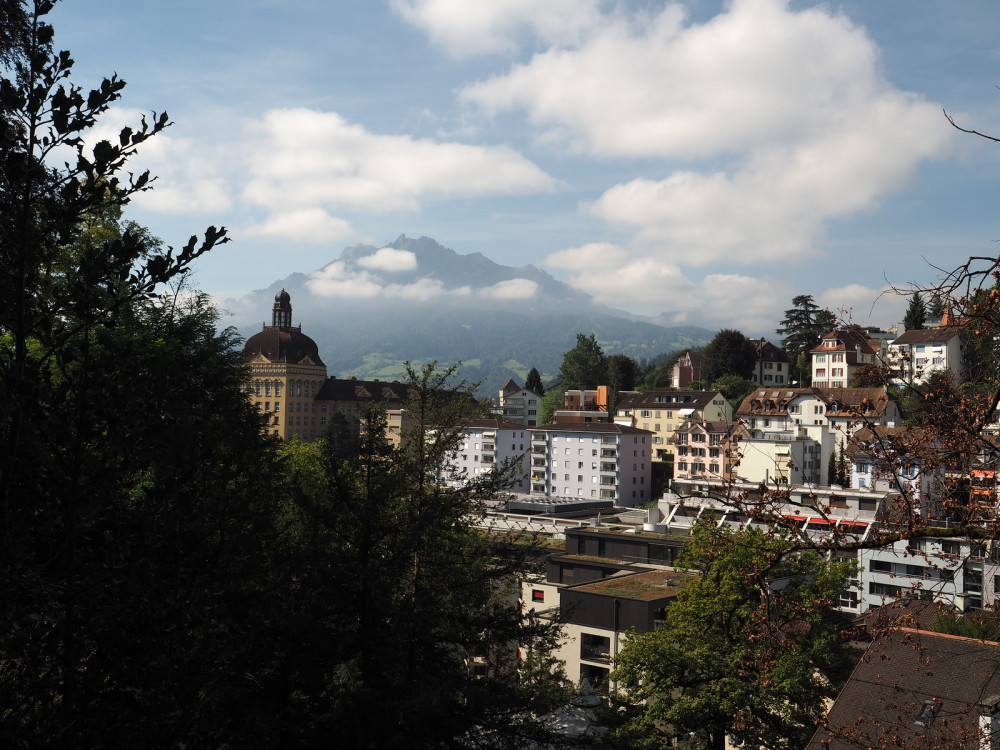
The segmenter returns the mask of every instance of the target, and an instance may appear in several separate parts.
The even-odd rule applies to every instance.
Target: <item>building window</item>
[[[533,589],[531,593],[531,598],[532,602],[545,602],[545,593],[543,590],[539,590]]]

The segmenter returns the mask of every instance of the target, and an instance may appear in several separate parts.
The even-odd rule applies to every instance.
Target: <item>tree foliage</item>
[[[904,317],[903,324],[905,330],[921,330],[925,327],[925,323],[927,318],[927,308],[919,291],[914,291],[911,297]]]
[[[559,373],[562,390],[582,388],[591,389],[606,383],[608,375],[608,367],[607,360],[593,333],[588,336],[578,333],[576,346],[565,353]]]
[[[545,396],[545,389],[539,372],[536,368],[532,367],[527,376],[524,386],[525,389],[533,392],[541,396]]]
[[[624,711],[627,719],[621,733],[633,747],[665,747],[678,740],[697,740],[702,747],[722,749],[728,734],[745,747],[802,748],[815,730],[815,719],[823,711],[824,701],[836,694],[837,686],[829,679],[844,671],[847,644],[823,615],[846,587],[851,565],[827,561],[815,553],[794,554],[794,540],[757,530],[734,531],[699,523],[683,551],[679,563],[698,574],[667,608],[665,625],[649,633],[630,635],[616,662],[613,678],[626,687]]]
[[[282,452],[296,463],[289,490],[297,497],[290,532],[299,554],[290,603],[298,613],[294,641],[303,654],[283,690],[294,691],[310,710],[309,744],[321,744],[334,734],[342,747],[437,747],[468,734],[488,736],[499,748],[507,739],[520,741],[537,730],[528,718],[567,698],[559,673],[520,679],[515,644],[531,642],[539,656],[552,647],[559,628],[524,618],[514,603],[520,578],[538,550],[530,545],[496,544],[469,524],[500,491],[510,474],[510,466],[471,479],[460,487],[443,487],[436,479],[460,438],[460,422],[471,412],[471,392],[450,382],[455,370],[430,366],[408,372],[410,424],[397,451],[385,439],[386,414],[375,408],[366,412],[357,455],[344,456],[325,441],[316,446],[290,444]],[[469,660],[482,665],[478,675]]]
[[[800,295],[793,298],[792,303],[793,307],[786,310],[780,326],[776,331],[781,338],[782,346],[789,358],[790,362],[797,362],[800,355],[806,354],[819,343],[823,335],[836,326],[836,316],[831,312],[816,305],[811,295]]]
[[[709,344],[704,348],[704,362],[702,366],[702,382],[710,383],[726,375],[733,375],[746,380],[752,375],[756,356],[754,347],[742,332],[734,329],[724,329],[719,331]]]

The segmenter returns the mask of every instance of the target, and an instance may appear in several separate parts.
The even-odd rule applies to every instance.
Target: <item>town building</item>
[[[880,338],[871,338],[864,330],[857,326],[848,326],[831,331],[824,336],[819,345],[810,352],[812,365],[811,386],[821,388],[848,388],[854,375],[862,366],[870,364],[879,365],[884,361],[882,350],[886,345],[885,340]]]
[[[590,498],[613,501],[615,505],[625,506],[643,505],[651,499],[651,443],[652,433],[647,430],[604,422],[554,424],[530,429],[531,441],[531,494],[557,497]]]
[[[888,358],[891,382],[898,386],[903,386],[924,383],[935,373],[948,373],[957,385],[965,380],[968,371],[967,367],[965,337],[965,326],[956,323],[947,313],[943,322],[950,324],[928,329],[908,330],[894,340],[888,347]]]
[[[566,530],[564,552],[552,554],[547,562],[545,576],[526,581],[522,586],[522,607],[543,617],[560,616],[564,623],[561,642],[554,656],[564,662],[568,678],[577,684],[585,683],[599,692],[616,689],[609,681],[614,661],[628,632],[651,632],[665,616],[665,610],[692,577],[671,568],[686,538],[651,532],[627,533],[620,529],[580,527]],[[522,644],[522,649],[530,648],[530,644]]]
[[[512,422],[528,427],[533,427],[537,425],[542,396],[534,392],[521,387],[514,379],[509,379],[507,383],[500,389],[497,412],[497,416],[508,422]]]
[[[314,399],[326,379],[327,369],[319,355],[316,343],[301,331],[301,325],[293,327],[290,295],[283,289],[275,296],[271,325],[264,324],[261,331],[248,338],[243,349],[243,356],[250,368],[250,378],[246,384],[246,391],[256,408],[268,415],[267,430],[273,435],[287,439],[296,436],[306,440],[316,439],[322,431],[321,417]]]
[[[530,434],[523,425],[492,418],[467,420],[461,427],[461,439],[446,466],[441,469],[441,481],[448,486],[459,486],[493,472],[509,468],[511,472],[510,481],[505,485],[507,489],[527,493],[529,488],[529,462]]]
[[[753,346],[755,353],[755,363],[750,379],[762,386],[782,386],[790,384],[790,364],[787,356],[783,349],[762,338],[760,339],[749,339],[749,343]]]
[[[996,667],[1000,654],[1000,644],[983,640],[927,631],[903,624],[877,633],[808,744],[806,750],[852,750],[858,748],[933,748],[937,750],[994,750],[1000,740],[1000,674]]]
[[[409,397],[409,387],[405,384],[393,381],[363,381],[352,377],[347,379],[328,378],[322,385],[315,397],[314,411],[319,415],[319,425],[322,431],[329,424],[341,423],[350,433],[358,434],[365,411],[372,406],[377,406],[385,411],[387,419],[386,437],[394,447],[399,447],[404,432],[408,425],[406,407]]]
[[[692,383],[701,383],[701,370],[704,360],[704,353],[689,350],[682,355],[674,365],[671,371],[671,386],[676,389],[685,389],[690,387]]]
[[[732,407],[720,391],[647,391],[639,393],[631,393],[623,396],[618,405],[614,419],[615,423],[652,431],[653,459],[664,460],[675,453],[675,447],[672,441],[676,428],[686,421],[711,422],[730,422],[733,417]]]
[[[738,443],[736,436],[746,433],[737,422],[703,422],[692,420],[685,420],[675,429],[672,439],[675,453],[674,474],[675,479],[691,479],[724,480],[732,478],[734,461]]]

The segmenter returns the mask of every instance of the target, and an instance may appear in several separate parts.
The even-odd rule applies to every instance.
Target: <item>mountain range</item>
[[[418,363],[433,360],[446,364],[462,361],[461,375],[471,382],[485,381],[479,391],[493,395],[511,376],[522,382],[529,368],[536,367],[547,381],[557,373],[564,353],[576,344],[576,333],[594,333],[607,354],[624,353],[639,361],[682,348],[704,345],[715,333],[697,326],[662,326],[600,304],[532,265],[513,267],[500,265],[478,253],[462,255],[427,237],[415,239],[402,235],[382,248],[361,244],[344,249],[338,258],[312,273],[295,272],[237,300],[225,300],[221,306],[230,316],[228,321],[245,337],[260,330],[261,322],[269,324],[275,294],[284,288],[291,296],[294,323],[315,340],[331,376],[389,379],[401,376],[404,360]]]

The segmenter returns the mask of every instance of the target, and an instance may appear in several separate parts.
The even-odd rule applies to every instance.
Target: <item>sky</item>
[[[401,234],[430,237],[462,254],[478,252],[505,266],[532,264],[613,307],[666,320],[771,336],[794,295],[807,294],[848,321],[887,327],[902,319],[907,299],[886,289],[932,285],[939,274],[971,257],[999,254],[1000,145],[953,129],[942,110],[964,127],[1000,135],[1000,4],[990,0],[730,0],[619,0],[197,0],[63,0],[51,15],[57,47],[71,50],[76,63],[74,81],[88,88],[115,72],[129,84],[93,137],[109,137],[147,113],[167,111],[174,124],[146,146],[132,167],[157,174],[155,189],[136,198],[126,214],[175,247],[210,225],[226,226],[233,241],[199,260],[193,284],[224,302],[297,272],[317,275],[316,293],[399,295],[400,285],[391,283],[393,261],[412,269],[413,259],[383,252],[380,270],[331,265],[344,247],[362,243],[381,248]]]

